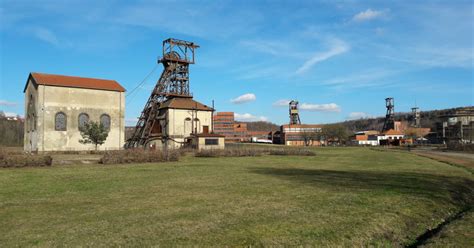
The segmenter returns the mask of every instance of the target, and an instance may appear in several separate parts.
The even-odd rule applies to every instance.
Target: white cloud
[[[32,29],[33,34],[39,39],[45,42],[49,43],[53,45],[57,45],[59,44],[58,40],[56,36],[53,32],[48,29],[40,27],[39,27]]]
[[[248,113],[240,114],[239,113],[235,113],[234,116],[237,121],[249,122],[256,121],[268,121],[268,118],[264,116],[256,116]]]
[[[340,112],[341,110],[340,106],[334,103],[324,104],[314,104],[302,103],[301,105],[300,103],[299,109],[303,110],[319,112]]]
[[[290,100],[285,99],[282,99],[278,100],[272,104],[272,106],[277,107],[288,107]]]
[[[337,39],[332,39],[330,43],[330,49],[326,51],[322,52],[319,52],[315,54],[296,70],[297,75],[298,74],[302,74],[307,71],[316,64],[318,63],[326,60],[337,55],[347,52],[350,48],[348,44],[347,45],[344,41]]]
[[[365,119],[369,118],[373,118],[374,116],[364,112],[351,112],[347,118],[348,120]]]
[[[386,14],[385,13],[384,11],[371,10],[370,8],[366,10],[361,12],[353,16],[352,20],[358,22],[368,21],[374,19],[382,17]]]
[[[0,100],[0,106],[16,106],[19,105],[15,102],[11,102],[4,100]]]
[[[246,94],[245,94],[233,99],[231,99],[231,102],[235,104],[241,104],[251,102],[256,100],[256,95],[252,93],[248,93]]]

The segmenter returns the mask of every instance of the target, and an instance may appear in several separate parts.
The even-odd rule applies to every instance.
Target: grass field
[[[411,244],[428,229],[435,227],[450,216],[474,204],[474,177],[470,171],[405,152],[376,151],[365,148],[318,148],[316,156],[299,157],[291,156],[273,156],[230,158],[197,158],[190,156],[182,157],[181,161],[157,164],[115,165],[67,165],[44,168],[0,169],[0,243],[2,247],[19,246],[97,246],[202,245],[236,246],[307,245],[351,246],[372,245],[403,246]],[[459,247],[472,246],[474,239],[471,229],[474,225],[471,212],[462,219],[454,222],[426,245],[443,247],[447,244]]]

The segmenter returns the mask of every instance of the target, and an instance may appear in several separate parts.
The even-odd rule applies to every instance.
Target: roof
[[[200,137],[225,137],[224,135],[213,133],[200,133],[198,134],[193,134],[193,136]]]
[[[284,128],[322,128],[322,125],[316,124],[286,124],[281,126]]]
[[[24,92],[25,92],[30,78],[33,82],[38,85],[52,86],[65,87],[80,88],[102,90],[115,91],[124,92],[125,90],[117,81],[104,79],[88,78],[72,76],[59,75],[40,73],[30,73],[28,80],[25,87]]]
[[[173,109],[184,109],[197,110],[208,111],[212,111],[214,110],[206,105],[205,105],[196,101],[191,98],[175,97],[172,98],[166,101],[161,104],[160,109],[168,108]]]
[[[403,135],[403,133],[399,131],[393,130],[395,129],[391,129],[383,133],[385,135]]]
[[[216,114],[214,115],[219,116],[226,116],[230,115],[234,116],[234,112],[216,112]]]

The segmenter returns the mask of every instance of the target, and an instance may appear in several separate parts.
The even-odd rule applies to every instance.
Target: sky
[[[126,125],[134,125],[163,68],[157,61],[161,54],[162,41],[170,37],[195,42],[201,46],[196,52],[196,64],[190,66],[190,87],[195,99],[210,106],[214,99],[216,111],[234,111],[237,119],[243,121],[265,120],[280,124],[288,123],[288,101],[294,99],[300,102],[300,117],[303,123],[329,123],[385,115],[385,97],[395,97],[395,112],[408,112],[415,106],[427,110],[474,105],[474,7],[472,1],[278,1],[112,1],[46,1],[0,0],[0,110],[10,115],[24,115],[24,100],[23,89],[30,72],[37,72],[117,80],[130,92],[146,78],[144,84],[126,97]]]

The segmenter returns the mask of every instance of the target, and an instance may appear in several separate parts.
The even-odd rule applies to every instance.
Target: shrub
[[[105,152],[104,154],[98,163],[105,164],[114,164],[137,163],[165,162],[170,161],[178,161],[181,153],[177,150],[162,151],[160,150],[154,150],[132,149],[128,150],[113,151]]]
[[[201,150],[196,152],[195,155],[197,157],[236,157],[255,156],[260,156],[264,154],[264,151],[260,149],[237,148],[229,148],[227,149],[217,149]]]
[[[19,154],[21,155],[15,154],[11,155],[2,153],[1,155],[0,153],[0,167],[24,167],[31,166],[36,167],[51,166],[52,164],[52,157],[47,155],[37,155]]]
[[[307,149],[293,148],[277,148],[255,147],[249,148],[243,147],[239,147],[235,146],[237,147],[228,148],[221,150],[205,150],[197,151],[195,154],[196,157],[236,157],[255,156],[270,155],[293,156],[314,156],[317,154],[312,151]]]

